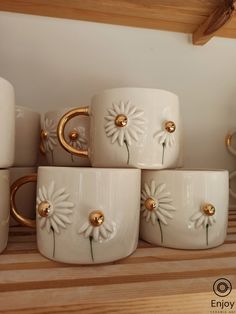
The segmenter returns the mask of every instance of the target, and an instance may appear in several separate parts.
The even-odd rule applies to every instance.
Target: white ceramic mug
[[[236,171],[234,171],[230,173],[229,178],[229,191],[231,196],[235,199],[236,199],[236,192],[234,192],[231,186],[231,181],[235,179],[236,175]]]
[[[9,189],[10,191],[9,175],[9,171],[7,170],[0,170],[0,196],[1,194],[0,201],[0,253],[6,248],[8,239],[9,225],[10,212],[9,207],[9,202],[10,196]]]
[[[139,169],[110,169],[55,167],[39,167],[38,172],[37,195],[37,242],[40,253],[50,259],[68,263],[89,264],[111,262],[125,257],[131,254],[137,247],[139,228],[139,213],[141,173]],[[31,226],[35,226],[35,221],[27,219],[21,216],[17,210],[14,199],[17,188],[11,193],[11,202],[13,213],[18,220],[24,224]],[[33,178],[28,178],[28,181],[33,180],[37,180],[36,176]]]
[[[49,165],[64,166],[90,166],[90,160],[86,157],[78,157],[71,154],[64,150],[59,143],[57,137],[57,125],[60,119],[67,111],[73,108],[64,108],[58,110],[52,111],[45,113],[41,123],[41,153],[46,155],[47,160]],[[75,148],[82,149],[86,149],[89,144],[89,120],[84,117],[79,117],[70,122],[65,130],[65,134],[66,138],[71,145]]]
[[[184,170],[168,170],[154,171],[146,170],[142,172],[141,212],[140,236],[144,240],[151,243],[172,248],[187,249],[204,249],[218,246],[224,242],[226,235],[228,219],[228,172],[225,170]]]
[[[91,106],[72,110],[62,117],[58,126],[58,137],[61,144],[68,152],[80,156],[88,156],[93,167],[133,167],[143,169],[158,169],[177,166],[180,150],[179,102],[178,97],[174,94],[164,90],[140,88],[117,88],[115,89],[106,90],[92,98]],[[90,144],[88,150],[78,149],[71,146],[66,139],[64,135],[64,129],[68,122],[73,118],[81,115],[90,116]]]
[[[39,142],[40,138],[39,134],[40,130],[40,114],[28,108],[20,106],[16,106],[16,111],[15,118],[16,116],[15,129],[15,157],[14,166],[19,167],[28,167],[35,166],[37,162],[39,153]]]
[[[22,187],[18,192],[15,199],[17,207],[22,214],[26,217],[30,218],[31,219],[35,219],[35,212],[36,188],[36,184],[32,183],[31,184],[27,184]],[[37,169],[36,167],[13,167],[9,169],[10,177],[10,185],[14,185],[17,180],[24,176],[30,175],[31,174],[36,173]],[[17,221],[12,217],[10,219],[10,226],[20,225],[18,221]]]
[[[0,156],[0,168],[6,168],[12,166],[14,161],[15,141],[15,98],[14,89],[12,85],[6,80],[0,77],[0,141],[1,145]]]

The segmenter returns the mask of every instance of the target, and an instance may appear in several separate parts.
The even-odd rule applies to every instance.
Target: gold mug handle
[[[19,188],[25,184],[28,183],[33,182],[37,182],[37,174],[35,173],[36,174],[32,174],[25,176],[24,176],[18,179],[11,185],[10,194],[10,203],[11,215],[19,222],[23,225],[34,228],[36,227],[36,220],[30,219],[25,217],[19,213],[17,209],[15,200],[16,194]]]
[[[46,152],[45,147],[43,142],[43,138],[44,130],[41,130],[40,133],[40,144],[39,148],[40,152],[42,155],[46,155]]]
[[[83,150],[81,149],[77,149],[69,144],[66,140],[65,138],[65,134],[64,133],[66,124],[73,118],[77,116],[83,115],[84,116],[89,116],[89,108],[87,107],[81,107],[79,108],[73,109],[68,112],[62,116],[58,124],[57,133],[58,138],[59,142],[64,149],[71,154],[73,154],[80,157],[88,157],[88,151],[87,149]]]
[[[230,152],[231,153],[235,156],[236,156],[236,148],[235,150],[232,146],[232,139],[235,134],[236,136],[236,131],[230,133],[228,133],[225,138],[225,143],[227,148]]]

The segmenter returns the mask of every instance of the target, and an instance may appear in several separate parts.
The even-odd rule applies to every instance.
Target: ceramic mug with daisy
[[[137,246],[139,231],[139,214],[141,175],[140,169],[107,169],[103,168],[39,167],[38,176],[23,177],[11,192],[11,204],[13,216],[24,225],[37,228],[37,242],[39,251],[47,258],[67,263],[92,264],[110,262],[126,257],[135,251]],[[23,184],[32,181],[37,181],[37,191],[36,222],[23,216],[19,213],[15,203],[15,198],[17,191]]]
[[[228,194],[229,190],[228,183],[228,171],[224,170],[194,170],[181,169],[177,170],[166,170],[154,171],[146,170],[142,171],[141,213],[140,235],[143,240],[155,244],[172,248],[187,249],[205,249],[215,247],[223,243],[226,236],[228,217]]]
[[[40,136],[39,138],[40,126],[40,114],[32,109],[22,106],[16,106],[15,115],[15,150],[14,167],[31,167],[36,165],[38,160],[39,150],[39,142]]]
[[[9,171],[7,170],[0,170],[0,196],[1,194],[0,201],[0,249],[0,253],[6,248],[8,239],[9,226],[10,212],[9,202],[10,196],[9,198],[10,192],[10,186]]]
[[[42,154],[46,156],[49,165],[62,166],[90,166],[90,160],[86,157],[79,157],[65,151],[61,146],[58,141],[57,136],[57,125],[60,119],[68,110],[72,110],[72,108],[63,108],[57,110],[46,112],[41,122],[41,131],[40,135],[41,139],[40,150]],[[78,117],[66,125],[65,132],[65,136],[70,145],[75,149],[87,149],[89,142],[89,120],[85,117]]]
[[[58,136],[60,144],[70,153],[79,156],[88,156],[93,167],[126,167],[144,169],[153,169],[172,168],[178,166],[178,162],[180,151],[181,128],[179,124],[179,103],[178,96],[168,91],[156,89],[138,88],[118,88],[114,89],[106,90],[92,98],[91,106],[72,110],[65,114],[61,119],[58,126]],[[90,117],[90,144],[87,149],[78,149],[72,146],[65,137],[67,123],[74,118],[81,115]]]
[[[14,162],[15,140],[15,96],[14,89],[10,82],[0,77],[0,141],[1,145],[0,158],[0,168],[6,168],[12,166]]]

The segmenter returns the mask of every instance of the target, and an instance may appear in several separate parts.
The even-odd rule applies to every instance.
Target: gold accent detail
[[[208,203],[209,204],[204,204],[202,207],[202,209],[205,215],[209,216],[213,216],[214,215],[216,210],[215,209],[215,208],[212,204]]]
[[[171,133],[175,132],[176,128],[176,126],[174,122],[172,121],[169,121],[165,122],[165,128],[167,132]]]
[[[18,211],[16,207],[15,198],[17,192],[20,187],[27,183],[32,182],[37,182],[37,174],[29,174],[31,175],[24,176],[15,181],[11,186],[10,193],[10,203],[11,215],[18,221],[23,225],[34,228],[36,227],[36,221],[25,217],[21,215]]]
[[[42,129],[40,135],[42,140],[47,140],[48,138],[48,132],[47,131]]]
[[[40,132],[40,145],[39,150],[40,148],[40,153],[43,155],[47,154],[46,153],[45,147],[43,142],[48,139],[48,133],[47,131],[42,129]]]
[[[153,198],[149,198],[147,199],[146,199],[144,204],[146,208],[148,211],[152,211],[157,208],[157,203]]]
[[[127,116],[123,115],[124,114],[120,114],[116,116],[115,121],[115,125],[118,127],[125,127],[127,125],[128,121],[128,120]]]
[[[97,227],[103,224],[105,218],[103,212],[99,210],[98,210],[91,212],[89,215],[89,220],[92,226]]]
[[[225,143],[227,147],[230,147],[232,143],[232,134],[227,134],[225,138]]]
[[[78,139],[79,135],[79,134],[76,130],[72,130],[69,134],[69,137],[72,142],[76,141]]]
[[[86,148],[85,150],[79,149],[76,148],[67,143],[65,139],[65,128],[68,122],[73,118],[80,115],[89,116],[89,108],[87,107],[81,107],[79,108],[73,109],[63,115],[58,124],[57,130],[57,134],[60,145],[68,152],[77,156],[84,157],[88,157],[88,151]]]
[[[50,203],[46,201],[41,202],[38,206],[38,214],[42,217],[48,217],[50,213]]]

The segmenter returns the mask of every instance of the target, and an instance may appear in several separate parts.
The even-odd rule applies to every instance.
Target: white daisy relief
[[[65,229],[67,224],[71,224],[71,221],[68,216],[72,215],[74,204],[68,200],[70,195],[66,192],[65,188],[61,188],[57,189],[55,187],[55,183],[53,180],[48,187],[43,186],[39,188],[37,198],[37,203],[36,207],[37,211],[37,215],[39,220],[39,226],[41,229],[46,228],[47,232],[53,234],[53,257],[55,257],[55,234],[59,234],[61,229]]]
[[[41,145],[44,149],[46,153],[51,153],[52,163],[53,165],[53,152],[54,148],[57,144],[57,125],[53,120],[46,118],[43,123],[42,125],[41,136],[42,145]]]
[[[106,122],[105,126],[105,130],[108,137],[111,137],[111,142],[112,144],[116,142],[121,146],[125,144],[127,151],[128,156],[127,159],[127,164],[129,164],[130,158],[129,146],[131,146],[134,141],[138,142],[140,135],[144,134],[144,124],[145,126],[144,111],[139,110],[128,101],[127,103],[121,101],[120,104],[113,103],[113,107],[107,110],[109,115],[105,117]]]
[[[200,211],[198,211],[195,213],[193,215],[190,219],[194,224],[195,228],[199,228],[202,227],[206,229],[206,244],[208,247],[208,231],[209,227],[213,225],[216,221],[215,217],[214,216],[216,211],[215,207],[211,204],[209,203],[205,203],[207,204],[203,204],[200,208]]]
[[[73,147],[79,149],[87,149],[87,146],[88,142],[85,136],[85,132],[84,128],[79,127],[72,128],[74,129],[70,131],[68,135],[69,139],[69,144]],[[72,162],[74,161],[73,154],[71,154],[71,158]]]
[[[172,121],[165,121],[163,124],[162,130],[158,130],[155,134],[154,132],[154,138],[157,138],[158,142],[162,145],[163,148],[162,153],[162,164],[164,164],[164,158],[165,150],[166,146],[172,147],[175,143],[175,137],[174,133],[176,129],[176,124]]]
[[[80,228],[78,232],[80,234],[84,234],[84,238],[89,238],[90,244],[90,252],[92,261],[94,261],[93,246],[93,241],[96,242],[100,242],[100,243],[109,238],[110,238],[114,231],[114,223],[109,222],[105,221],[105,216],[103,212],[99,210],[96,210],[89,213],[88,219]]]
[[[162,224],[168,225],[167,219],[172,219],[173,217],[171,213],[176,210],[174,206],[170,203],[172,203],[171,193],[166,190],[166,184],[162,183],[158,185],[152,179],[150,186],[146,183],[144,183],[144,187],[141,193],[141,208],[142,216],[147,222],[151,221],[154,226],[157,222],[159,226],[161,235],[161,241],[163,244],[163,237]]]

